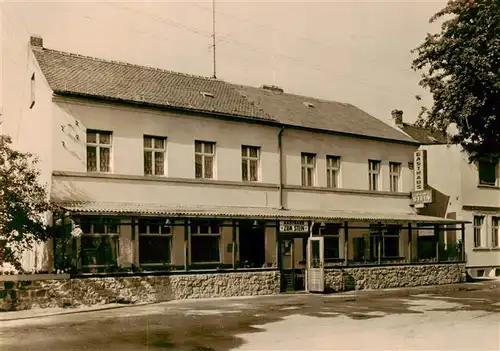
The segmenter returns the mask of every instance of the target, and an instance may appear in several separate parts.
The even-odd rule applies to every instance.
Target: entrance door
[[[309,292],[324,292],[324,279],[324,237],[310,237],[308,242],[307,259],[307,274],[308,284],[307,284]]]
[[[304,291],[305,287],[306,255],[305,246],[307,242],[306,238],[302,235],[290,235],[280,239],[281,247],[281,289],[283,292]]]

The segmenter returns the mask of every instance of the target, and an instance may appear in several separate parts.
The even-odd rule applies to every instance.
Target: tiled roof
[[[397,222],[406,223],[410,222],[427,223],[433,223],[437,224],[442,223],[462,223],[462,221],[451,220],[443,218],[418,215],[413,213],[387,213],[322,210],[283,210],[271,208],[220,207],[199,207],[189,208],[158,204],[132,203],[88,202],[63,202],[57,204],[61,207],[71,212],[83,214],[96,214],[103,215],[107,214],[124,215],[141,215],[178,217],[229,218],[272,219],[328,220],[348,220],[364,222],[389,222],[393,223]]]
[[[67,93],[125,101],[157,106],[195,110],[197,111],[268,120],[272,118],[251,103],[223,81],[130,64],[104,60],[46,49],[32,50],[52,90],[57,93]],[[211,94],[205,96],[201,93]]]
[[[425,128],[406,123],[404,123],[398,127],[414,139],[423,144],[448,144],[448,138],[446,134],[439,131],[431,131]]]
[[[246,96],[258,106],[265,111],[284,124],[294,126],[318,129],[323,130],[379,138],[410,142],[415,142],[403,133],[353,105],[339,102],[331,101],[257,88],[245,86],[235,86],[236,89]]]
[[[57,94],[69,94],[143,104],[153,106],[186,109],[200,112],[215,113],[238,118],[246,118],[270,121],[298,127],[302,127],[332,132],[336,132],[410,143],[416,143],[412,138],[352,105],[249,87],[230,84],[219,80],[124,63],[116,62],[41,48],[33,51],[52,90]],[[202,91],[211,94],[203,96]]]

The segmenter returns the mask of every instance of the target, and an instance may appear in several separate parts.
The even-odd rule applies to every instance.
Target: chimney
[[[397,126],[402,126],[403,124],[403,111],[401,110],[395,109],[391,111],[392,118],[396,125]]]
[[[30,44],[32,48],[37,48],[42,49],[43,47],[43,38],[39,36],[31,36],[30,39]]]
[[[263,84],[261,88],[265,90],[268,90],[276,92],[283,93],[284,91],[284,89],[283,89],[278,86],[272,85],[267,85]]]

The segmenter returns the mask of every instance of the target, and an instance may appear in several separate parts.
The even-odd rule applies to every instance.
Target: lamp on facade
[[[256,220],[254,220],[253,225],[253,229],[256,229],[260,227],[260,223]]]
[[[172,221],[168,218],[167,218],[164,224],[164,227],[170,227],[172,225]]]

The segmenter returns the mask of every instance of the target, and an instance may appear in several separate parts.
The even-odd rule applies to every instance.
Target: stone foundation
[[[352,290],[393,288],[446,284],[465,282],[466,278],[466,273],[465,264],[460,264],[455,264],[408,265],[400,266],[342,268],[332,269],[325,269],[325,288],[327,292],[334,292]]]
[[[94,278],[85,278],[58,280],[6,281],[0,282],[0,310],[20,310],[35,307],[57,307],[119,303],[159,302],[180,299],[186,299],[262,295],[280,294],[280,276],[278,271],[268,271],[264,272],[239,272],[156,276]]]

